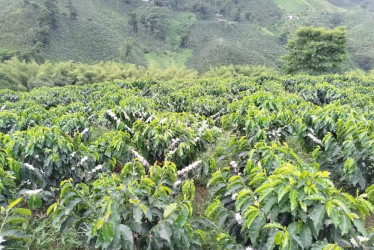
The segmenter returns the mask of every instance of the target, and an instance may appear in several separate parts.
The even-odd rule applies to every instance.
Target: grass
[[[331,12],[337,12],[342,11],[342,8],[336,6],[332,4],[327,1],[315,0],[275,0],[275,2],[285,10],[289,12],[295,12],[291,14],[298,15],[297,11],[299,11],[303,9],[310,9],[315,11],[319,11],[321,10]]]
[[[303,143],[298,137],[294,136],[291,136],[286,138],[286,142],[288,145],[302,161],[306,164],[310,166],[312,166],[315,161],[312,156],[312,154],[311,152],[307,152]]]
[[[195,184],[196,190],[195,198],[193,204],[193,209],[195,216],[199,216],[203,214],[207,207],[210,202],[209,197],[209,193],[207,188],[207,184],[210,179],[205,175],[201,173],[199,177],[195,177]],[[217,150],[221,150],[223,148],[227,147],[231,138],[231,131],[222,131],[220,135],[215,142],[209,146],[206,151],[201,154],[196,158],[206,160],[216,158],[216,154]],[[225,167],[229,165],[229,159],[224,159],[218,162],[217,161],[214,172],[219,169]]]
[[[260,29],[264,34],[272,36],[275,36],[275,34],[270,31],[266,28],[265,27],[261,27],[261,29]]]
[[[305,0],[275,0],[276,3],[282,8],[287,11],[291,12],[295,12],[303,8],[311,8],[312,6]],[[295,14],[297,14],[296,12]]]
[[[162,52],[151,52],[145,55],[145,57],[147,61],[150,68],[165,69],[172,67],[185,67],[189,58],[192,56],[192,50],[188,49],[184,49],[177,52],[166,50]]]

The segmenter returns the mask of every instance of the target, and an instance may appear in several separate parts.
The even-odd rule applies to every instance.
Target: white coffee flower
[[[154,118],[154,114],[153,114],[144,122],[148,123]]]
[[[328,220],[325,220],[324,224],[326,225],[324,226],[328,226],[333,223],[332,222],[330,219],[326,219]]]
[[[84,135],[88,132],[89,132],[89,129],[87,128],[85,128],[82,132],[81,134]]]
[[[365,242],[369,241],[369,238],[361,236],[359,236],[357,237],[360,242]]]
[[[199,164],[203,161],[199,160],[182,169],[178,171],[177,170],[177,175],[180,176],[184,174],[189,172],[199,166]]]
[[[6,249],[4,248],[6,247],[1,244],[4,242],[5,242],[5,238],[1,236],[0,237],[0,250]]]
[[[43,189],[38,189],[34,190],[29,190],[25,191],[25,194],[28,195],[35,195],[43,191]]]
[[[130,121],[131,120],[125,111],[124,110],[122,111],[126,120]]]
[[[358,247],[358,245],[355,239],[353,238],[351,238],[350,241],[353,246]]]
[[[82,164],[88,160],[88,158],[86,155],[83,159],[82,157],[80,164]]]
[[[238,194],[239,193],[233,193],[231,197],[233,199],[231,200],[236,200],[236,198]]]
[[[31,170],[36,170],[31,164],[25,163],[24,162],[24,166]]]
[[[238,223],[240,226],[243,222],[243,219],[241,215],[238,213],[235,214],[235,219]]]
[[[177,180],[174,184],[174,188],[175,187],[179,186],[182,182],[181,180]]]
[[[144,166],[148,168],[149,168],[150,165],[145,158],[136,151],[134,149],[130,149],[132,153],[136,156],[143,165]]]
[[[97,166],[90,171],[91,174],[96,172],[102,169],[102,165],[99,165]]]

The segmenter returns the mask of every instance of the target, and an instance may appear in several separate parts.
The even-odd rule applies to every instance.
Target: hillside
[[[204,79],[152,80],[116,80],[83,85],[36,88],[28,92],[0,90],[0,230],[0,249],[122,249],[131,250],[152,249],[231,250],[266,249],[271,250],[290,249],[321,250],[374,249],[374,125],[374,78],[340,75],[306,76],[268,76]]]
[[[171,65],[184,66],[202,71],[208,70],[210,66],[233,64],[256,64],[274,67],[281,67],[280,56],[286,53],[284,46],[298,27],[311,25],[315,26],[332,27],[345,24],[348,28],[349,44],[352,59],[347,62],[346,68],[360,67],[366,70],[374,68],[374,51],[372,43],[374,36],[372,29],[374,22],[374,1],[370,0],[291,0],[238,0],[234,1],[224,0],[209,1],[205,0],[158,0],[152,1],[140,0],[4,0],[0,2],[0,59],[6,55],[14,53],[26,59],[35,58],[39,60],[66,61],[71,60],[87,63],[110,60],[133,63],[138,65],[165,68]],[[227,20],[218,23],[218,19]]]

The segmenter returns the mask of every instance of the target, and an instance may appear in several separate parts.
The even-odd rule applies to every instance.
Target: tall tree
[[[78,12],[74,5],[72,4],[72,0],[69,0],[68,2],[69,16],[72,20],[76,20],[77,16],[78,16]]]
[[[129,18],[128,22],[130,26],[131,25],[133,29],[133,33],[136,34],[137,34],[138,30],[138,23],[137,16],[136,12],[132,12],[129,14]]]
[[[289,41],[286,48],[289,50],[289,54],[283,57],[285,61],[284,69],[286,73],[294,74],[295,73],[302,72],[312,74],[321,74],[330,72],[340,66],[342,62],[348,57],[347,46],[347,36],[346,27],[341,26],[331,30],[327,30],[323,28],[305,27],[300,28],[297,30],[295,38]]]
[[[48,19],[47,21],[51,29],[53,29],[57,28],[57,19],[58,11],[57,0],[46,0],[44,5],[46,8],[48,12]]]

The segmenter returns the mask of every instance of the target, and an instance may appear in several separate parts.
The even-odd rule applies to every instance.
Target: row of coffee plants
[[[321,77],[299,76],[291,78],[264,76],[256,78],[222,79],[164,82],[149,80],[105,82],[90,85],[35,89],[28,93],[0,90],[0,248],[43,248],[41,236],[31,232],[31,214],[42,214],[39,222],[50,220],[52,225],[60,231],[51,238],[70,234],[82,247],[108,249],[204,249],[209,247],[225,249],[339,249],[343,247],[372,248],[374,234],[365,224],[365,219],[373,213],[374,191],[374,126],[371,121],[374,117],[374,83],[366,79],[330,75]],[[206,212],[195,214],[194,207],[195,185],[194,180],[207,185],[210,195],[206,201]],[[290,138],[296,138],[302,144],[302,153],[285,143]],[[311,155],[306,161],[299,155]],[[228,134],[232,138],[221,143]]]

